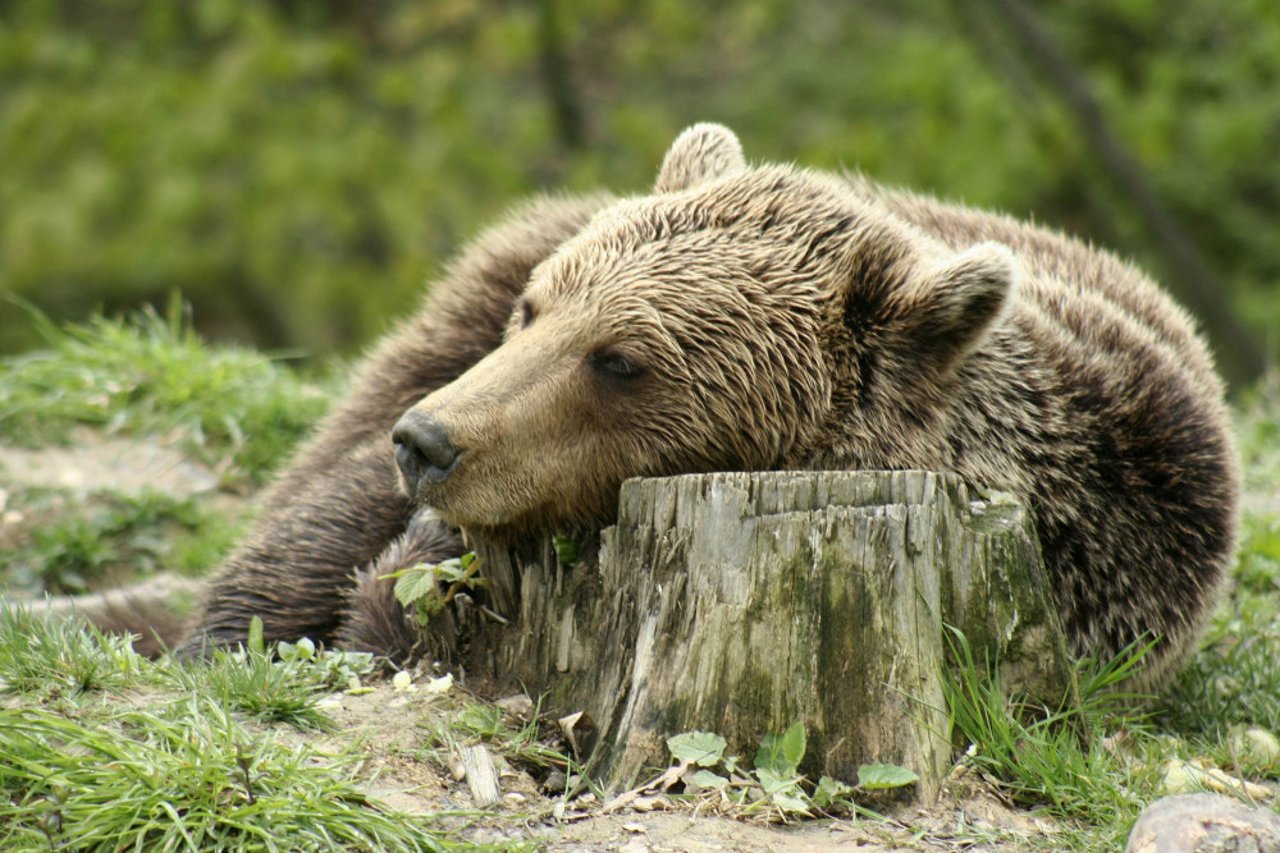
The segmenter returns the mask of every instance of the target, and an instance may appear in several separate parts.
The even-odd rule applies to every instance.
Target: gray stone
[[[1232,798],[1218,794],[1201,793],[1169,796],[1156,801],[1143,810],[1130,835],[1125,853],[1280,853],[1280,815],[1264,807],[1252,807]]]

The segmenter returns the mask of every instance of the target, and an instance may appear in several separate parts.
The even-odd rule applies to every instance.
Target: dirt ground
[[[179,449],[177,441],[158,438],[136,439],[104,436],[90,429],[75,430],[66,445],[35,448],[16,447],[0,444],[0,478],[10,484],[65,489],[78,494],[106,490],[133,496],[145,490],[157,491],[178,499],[212,493],[218,488],[219,476],[207,467],[189,459]]]
[[[824,850],[873,852],[904,851],[1006,850],[1028,845],[1034,836],[1042,842],[1058,830],[1052,822],[1006,807],[982,781],[964,778],[954,781],[931,808],[903,807],[891,812],[887,821],[826,818],[800,819],[786,825],[767,825],[725,815],[708,814],[715,806],[671,798],[647,798],[641,806],[611,813],[591,795],[566,802],[557,792],[544,792],[529,771],[497,760],[502,801],[481,817],[469,816],[451,822],[463,838],[480,843],[499,844],[529,840],[554,851],[731,851]],[[369,793],[390,807],[412,815],[475,809],[466,781],[456,780],[442,761],[421,755],[425,731],[450,719],[472,698],[456,688],[448,694],[398,693],[385,681],[372,693],[356,696],[335,693],[326,707],[338,724],[338,734],[306,737],[292,733],[323,753],[357,743],[368,758],[360,770]]]

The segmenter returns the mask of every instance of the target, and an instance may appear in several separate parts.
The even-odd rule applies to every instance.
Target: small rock
[[[529,696],[524,694],[515,694],[498,700],[495,704],[507,714],[520,720],[525,721],[532,719],[535,712],[535,704]]]
[[[1201,758],[1196,758],[1189,761],[1170,759],[1164,765],[1164,780],[1166,792],[1170,794],[1193,793],[1204,790],[1224,794],[1241,794],[1255,800],[1267,799],[1270,795],[1269,789],[1251,782],[1230,775]]]
[[[1280,741],[1273,733],[1263,728],[1255,726],[1232,731],[1231,747],[1241,756],[1259,765],[1270,766],[1280,763]]]
[[[559,769],[553,769],[542,783],[542,787],[544,791],[556,793],[562,792],[565,788],[567,780],[565,773]]]
[[[640,812],[647,812],[659,809],[665,809],[669,807],[670,803],[665,797],[659,796],[645,797],[647,796],[637,796],[631,804],[633,809]]]
[[[426,685],[425,692],[429,694],[445,694],[452,688],[454,680],[452,673],[447,673],[443,676],[438,678],[431,678]]]
[[[1227,796],[1215,794],[1184,794],[1165,797],[1156,801],[1143,810],[1130,835],[1125,853],[1244,853],[1249,850],[1258,853],[1280,853],[1280,815],[1264,808],[1251,807]]]

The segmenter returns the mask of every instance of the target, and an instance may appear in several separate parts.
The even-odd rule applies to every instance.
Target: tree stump
[[[921,471],[857,472],[723,473],[628,481],[622,486],[617,524],[600,532],[597,552],[569,567],[561,564],[549,540],[522,553],[478,542],[487,605],[508,619],[473,631],[466,664],[546,698],[555,712],[583,711],[596,727],[590,771],[612,791],[632,787],[645,769],[667,765],[666,737],[695,729],[722,734],[736,753],[750,760],[761,737],[803,720],[809,736],[803,772],[853,781],[860,763],[904,765],[918,773],[917,796],[931,801],[953,759],[941,682],[948,647],[945,623],[963,631],[976,655],[998,655],[1007,685],[1056,702],[1072,687],[1072,673],[1031,520],[1016,502],[1001,494],[978,499],[954,476]]]

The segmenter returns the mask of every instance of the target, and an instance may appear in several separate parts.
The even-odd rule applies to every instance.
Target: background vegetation
[[[1280,160],[1280,20],[1270,0],[1088,0],[1031,6],[1026,0],[862,0],[763,0],[693,4],[677,0],[340,1],[336,0],[9,0],[0,11],[0,290],[18,294],[62,322],[185,294],[203,334],[318,355],[353,351],[414,304],[423,282],[458,244],[520,195],[552,188],[640,191],[650,183],[663,150],[683,125],[702,118],[727,122],[742,135],[750,157],[863,169],[878,178],[1047,222],[1136,256],[1201,316],[1233,378],[1257,374],[1280,315]],[[18,352],[41,343],[28,314],[0,300],[0,352]]]

